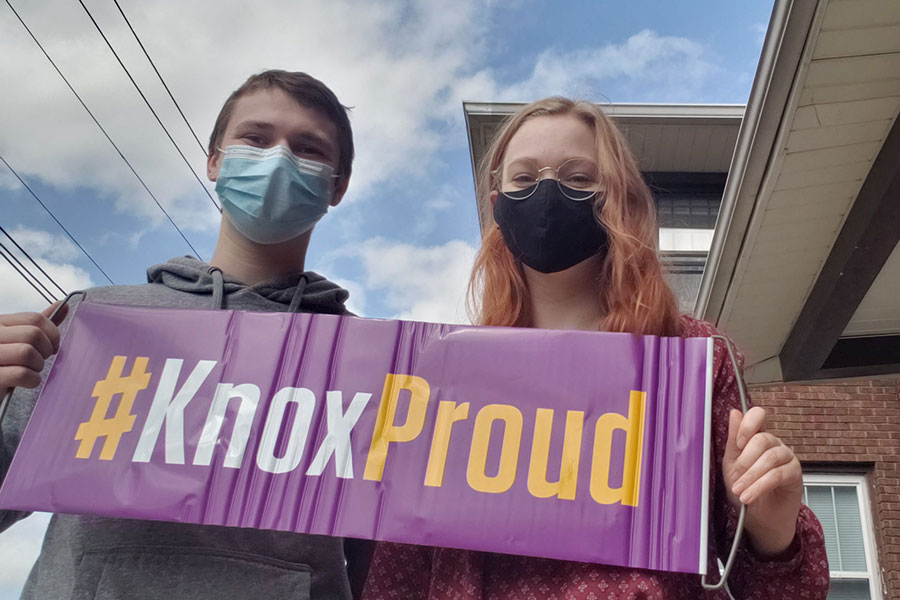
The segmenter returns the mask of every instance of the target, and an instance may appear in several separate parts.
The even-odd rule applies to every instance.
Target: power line
[[[102,30],[82,0],[77,0],[84,10],[105,42],[150,111],[190,171],[192,175],[196,180],[217,210],[221,211],[221,208],[194,170],[186,157],[136,82],[107,37]]]
[[[43,282],[31,272],[29,268],[21,262],[21,260],[8,248],[0,241],[0,246],[15,262],[39,287],[49,296],[55,300],[57,299],[55,293],[51,292]]]
[[[9,0],[5,0],[6,3],[29,34],[33,40],[72,92],[100,130],[122,159],[143,187],[176,230],[199,259],[200,255],[158,200],[149,188],[91,111],[37,39],[14,8]]]
[[[26,189],[30,192],[32,196],[66,234],[72,241],[91,262],[104,276],[110,283],[114,285],[113,281],[69,231],[40,199],[37,195],[27,184],[4,158],[0,154],[0,159]]]
[[[50,304],[54,303],[55,298],[49,297],[43,292],[35,284],[10,258],[11,255],[15,258],[9,250],[0,242],[0,254],[10,265],[15,270],[27,281],[43,299]],[[8,252],[10,256],[6,256]]]
[[[128,19],[123,10],[119,4],[118,0],[113,0],[115,5],[134,36],[136,40],[161,82],[185,123],[195,139],[204,155],[208,157],[208,153],[206,148],[201,141],[190,124],[187,118],[163,78],[149,54]]]
[[[64,296],[66,295],[65,290],[60,286],[57,283],[28,253],[16,241],[1,225],[0,230],[16,247]]]

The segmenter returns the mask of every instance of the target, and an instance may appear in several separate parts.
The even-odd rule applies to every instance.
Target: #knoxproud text
[[[425,486],[442,487],[454,425],[474,418],[466,475],[468,485],[479,493],[502,493],[513,487],[519,462],[524,415],[517,407],[506,404],[487,404],[470,416],[470,402],[439,401],[424,478]],[[590,495],[596,503],[638,506],[646,392],[630,391],[628,415],[611,412],[600,415],[594,426],[589,488]],[[98,458],[112,461],[122,436],[132,430],[136,417],[132,410],[137,393],[150,387],[151,374],[146,372],[148,357],[136,357],[129,375],[124,375],[127,357],[115,356],[105,379],[96,382],[92,395],[96,402],[89,420],[79,425],[74,439],[79,442],[76,458],[91,459],[96,440],[104,438]],[[164,455],[166,464],[185,464],[184,412],[218,362],[201,359],[176,391],[184,360],[167,358],[131,461],[149,463],[164,428]],[[420,376],[388,373],[385,379],[363,475],[364,480],[381,481],[391,449],[422,436],[429,409],[433,408],[429,383]],[[305,452],[317,402],[314,391],[301,387],[286,387],[276,391],[269,404],[255,458],[257,468],[276,475],[297,469]],[[558,481],[547,480],[554,409],[538,408],[535,413],[534,434],[528,468],[527,489],[535,497],[573,500],[576,493],[585,420],[583,411],[569,410],[566,414]],[[232,399],[239,402],[222,466],[241,469],[260,399],[260,387],[250,383],[217,383],[202,431],[194,450],[192,465],[209,466],[222,432],[227,408]],[[326,434],[305,474],[320,477],[333,455],[338,478],[354,478],[350,436],[372,397],[372,393],[356,392],[345,411],[342,390],[330,390],[325,393]],[[614,487],[610,484],[613,436],[617,429],[625,433],[621,483]],[[496,420],[503,423],[498,472],[487,475],[488,452]],[[406,415],[397,415],[402,393],[408,393]],[[116,395],[120,399],[112,418],[107,414]],[[279,444],[283,428],[288,432]]]

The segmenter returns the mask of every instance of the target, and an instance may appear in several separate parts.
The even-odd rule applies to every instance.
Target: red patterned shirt
[[[371,565],[362,600],[402,599],[454,600],[728,600],[725,591],[709,592],[702,589],[699,575],[649,571],[576,562],[472,551],[388,543],[379,543]],[[791,546],[780,556],[768,559],[757,556],[746,541],[742,543],[729,579],[729,587],[736,600],[825,600],[829,583],[829,572],[821,526],[809,508],[803,506],[798,518],[796,534]],[[713,453],[709,550],[709,579],[717,582],[716,556],[724,562],[730,549],[737,521],[737,512],[727,499],[721,477],[723,456],[728,434],[729,410],[740,407],[740,399],[732,364],[721,340],[715,340],[713,412]],[[683,327],[684,337],[708,337],[719,333],[710,324],[684,316]],[[739,367],[744,358],[738,355]]]

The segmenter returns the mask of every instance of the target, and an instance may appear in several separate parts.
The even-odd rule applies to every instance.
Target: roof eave
[[[818,9],[818,2],[794,2],[790,0],[776,0],[763,46],[760,59],[739,133],[706,266],[701,281],[694,312],[694,316],[718,324],[740,251],[752,216],[756,207],[757,196],[770,158],[797,74],[801,67],[807,38]]]

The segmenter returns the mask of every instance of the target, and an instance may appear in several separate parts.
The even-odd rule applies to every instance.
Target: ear
[[[342,178],[335,180],[335,187],[333,196],[330,204],[333,208],[338,205],[342,199],[348,188],[349,182],[349,177],[342,177]]]
[[[217,181],[217,180],[223,157],[223,153],[217,149],[214,153],[209,155],[207,161],[207,175],[209,180],[213,182]]]
[[[490,193],[489,198],[491,205],[491,209],[493,210],[495,206],[499,193],[496,189]]]

